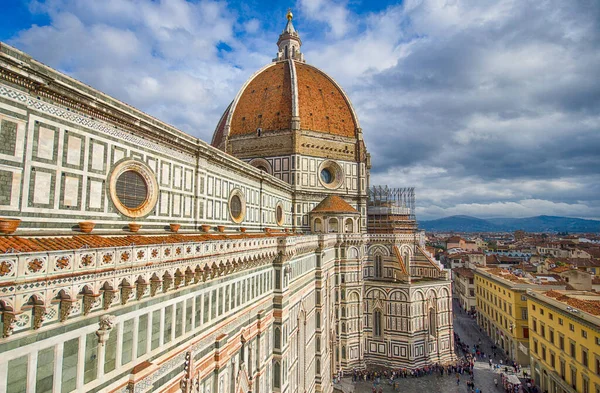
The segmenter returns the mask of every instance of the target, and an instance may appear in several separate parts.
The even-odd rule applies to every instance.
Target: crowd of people
[[[410,378],[418,378],[430,376],[447,377],[454,377],[458,386],[464,381],[467,387],[467,391],[473,393],[482,393],[482,388],[475,382],[475,362],[482,361],[489,363],[491,369],[503,369],[502,371],[508,372],[510,367],[517,374],[520,370],[520,366],[515,362],[507,362],[500,359],[498,364],[494,362],[491,353],[489,356],[484,351],[480,341],[476,344],[470,345],[461,339],[455,331],[454,336],[454,340],[456,352],[459,357],[457,361],[450,364],[437,364],[411,369],[407,368],[391,369],[377,369],[353,370],[351,377],[353,383],[364,382],[372,382],[372,393],[382,393],[384,383],[393,386],[394,391],[399,391],[401,386],[401,379]],[[344,376],[340,372],[335,379],[338,380]],[[498,377],[494,379],[495,386],[498,386]],[[492,354],[496,348],[492,347]],[[504,381],[500,381],[503,388]],[[514,391],[510,390],[508,392],[512,393]]]
[[[383,393],[383,385],[393,386],[394,391],[399,391],[402,384],[401,380],[407,378],[419,378],[433,376],[455,378],[457,386],[465,384],[469,393],[482,393],[481,380],[475,381],[475,362],[482,362],[489,365],[491,370],[497,371],[494,375],[494,383],[498,390],[502,389],[507,393],[520,393],[527,392],[538,393],[538,389],[533,384],[533,380],[528,377],[527,372],[522,372],[526,382],[525,386],[509,383],[506,376],[512,372],[516,374],[521,372],[521,366],[514,361],[510,361],[503,350],[495,345],[484,346],[479,338],[476,344],[470,344],[462,340],[456,332],[454,332],[454,341],[455,349],[458,359],[450,364],[437,364],[414,368],[385,369],[380,367],[376,369],[353,370],[351,377],[353,383],[368,382],[372,383],[372,393]],[[460,308],[460,312],[469,314],[473,318],[475,313]],[[334,382],[339,381],[344,376],[341,372],[334,378]],[[485,348],[490,350],[486,352]]]

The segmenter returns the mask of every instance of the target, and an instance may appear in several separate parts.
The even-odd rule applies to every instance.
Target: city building
[[[600,393],[600,295],[594,292],[571,290],[527,290],[526,296],[530,330],[529,338],[532,376],[542,391],[561,393]]]
[[[474,280],[474,273],[473,269],[463,267],[452,269],[454,297],[457,299],[463,310],[471,312],[476,311],[475,285]]]
[[[565,289],[567,284],[551,276],[519,276],[507,270],[498,268],[475,268],[474,272],[475,278],[475,291],[477,311],[477,321],[479,325],[496,344],[500,352],[503,351],[506,358],[514,360],[523,365],[529,365],[529,332],[526,290],[544,288],[548,290],[553,289]]]
[[[333,392],[332,377],[336,372],[368,367],[414,367],[454,361],[450,274],[425,248],[424,234],[417,229],[412,188],[369,187],[370,160],[356,113],[345,93],[329,75],[305,62],[290,11],[274,61],[255,73],[242,87],[218,123],[210,145],[51,68],[10,46],[0,43],[0,232],[0,332],[0,392],[136,392],[173,391],[210,393]]]

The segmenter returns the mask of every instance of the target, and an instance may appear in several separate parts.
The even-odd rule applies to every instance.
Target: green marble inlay
[[[201,322],[201,312],[202,302],[201,295],[197,295],[195,298],[196,307],[196,311],[194,316],[195,324],[196,327],[199,327]]]
[[[12,195],[12,190],[13,172],[0,170],[0,205],[10,205]],[[0,142],[0,146],[2,145]]]
[[[105,353],[104,372],[105,374],[115,370],[116,366],[116,354],[118,334],[118,326],[111,331],[108,339],[105,345]]]
[[[3,141],[0,145],[0,153],[12,156],[14,156],[16,151],[16,147],[17,123],[7,120],[3,119],[0,123],[0,141]]]
[[[175,336],[176,338],[181,336],[183,329],[182,321],[183,313],[183,302],[178,302],[176,305],[176,310],[175,331]]]
[[[152,317],[152,325],[151,346],[151,350],[157,349],[160,343],[160,310],[157,310],[153,312]]]
[[[53,389],[54,356],[54,347],[50,347],[43,350],[38,353],[37,367],[36,378],[36,393],[51,393]]]
[[[171,341],[171,332],[173,328],[172,323],[172,314],[173,306],[171,305],[165,308],[164,324],[164,328],[163,343],[167,343]]]
[[[121,365],[124,365],[132,361],[133,333],[133,326],[134,322],[132,318],[128,320],[123,323],[123,336]]]
[[[147,349],[147,342],[148,320],[148,314],[144,314],[139,317],[138,333],[138,337],[137,358],[145,354]]]
[[[186,333],[192,330],[193,313],[193,304],[194,300],[195,299],[191,298],[186,300],[186,318],[185,331]]]
[[[97,356],[98,340],[95,331],[86,335],[85,351],[84,366],[84,383],[86,384],[96,379],[97,375]]]
[[[8,393],[26,392],[27,376],[27,366],[28,356],[23,356],[16,359],[14,359],[8,362],[8,372],[6,384]]]
[[[64,343],[62,371],[62,392],[64,393],[73,391],[76,387],[77,366],[79,343],[79,339],[75,338]]]
[[[205,293],[203,296],[204,300],[203,305],[204,303],[203,310],[203,323],[207,323],[209,320],[209,293]]]

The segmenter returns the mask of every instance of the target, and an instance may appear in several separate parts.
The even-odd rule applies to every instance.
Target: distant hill
[[[419,227],[428,231],[448,232],[452,231],[459,232],[505,232],[519,230],[524,230],[528,232],[567,232],[572,233],[595,232],[600,232],[600,221],[566,217],[550,216],[540,216],[524,218],[504,218],[482,219],[469,216],[459,215],[433,220],[419,222]]]

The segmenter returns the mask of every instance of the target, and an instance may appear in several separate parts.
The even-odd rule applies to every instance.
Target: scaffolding
[[[412,232],[416,230],[415,201],[415,196],[414,187],[408,188],[390,188],[386,186],[374,186],[368,189],[369,198],[368,205],[368,224],[369,230],[375,233],[383,233]]]

